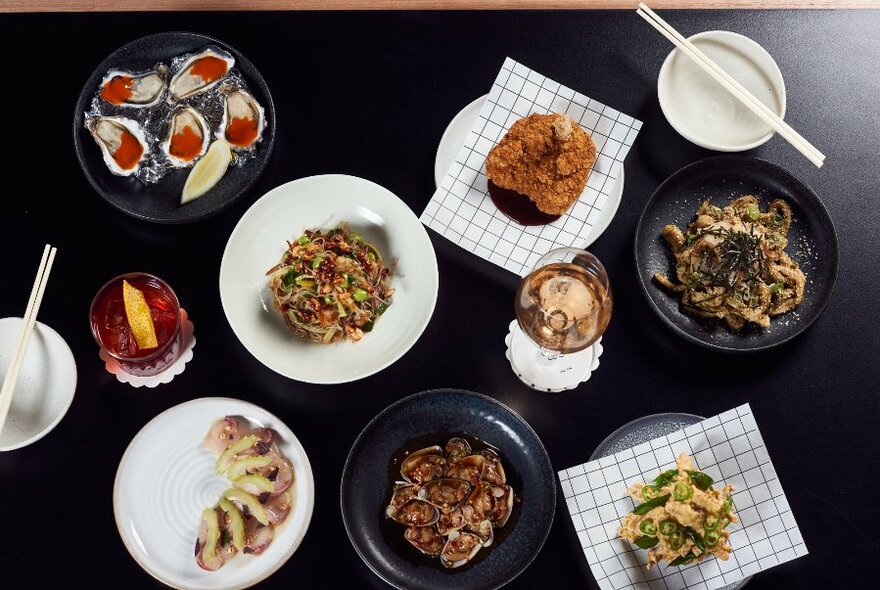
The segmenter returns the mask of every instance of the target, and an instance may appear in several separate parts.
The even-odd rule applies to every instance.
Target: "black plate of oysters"
[[[266,168],[274,144],[275,114],[272,98],[262,75],[246,57],[220,40],[189,32],[164,32],[136,39],[113,52],[95,69],[80,93],[73,120],[73,138],[77,157],[89,183],[110,204],[132,217],[158,223],[186,223],[204,219],[226,208],[250,188]]]
[[[462,390],[441,389],[414,394],[389,406],[367,425],[352,447],[342,475],[341,504],[344,526],[357,553],[377,575],[394,587],[412,589],[472,588],[495,589],[514,579],[532,562],[547,538],[554,517],[556,480],[548,455],[536,433],[518,414],[490,397]]]

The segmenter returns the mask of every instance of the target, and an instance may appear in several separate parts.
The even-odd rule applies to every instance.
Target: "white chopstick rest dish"
[[[709,58],[698,48],[653,11],[645,3],[640,3],[637,13],[722,86],[784,138],[819,168],[824,164],[825,156],[743,86]]]

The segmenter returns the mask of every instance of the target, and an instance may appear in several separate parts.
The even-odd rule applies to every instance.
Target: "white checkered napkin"
[[[713,590],[735,582],[758,572],[807,554],[807,549],[776,474],[750,407],[746,404],[683,429],[604,458],[560,471],[559,477],[571,518],[592,573],[602,590],[649,589],[677,590],[685,589]],[[636,505],[625,493],[630,484],[653,480],[660,471],[675,467],[675,458],[681,453],[692,455],[696,468],[711,476],[718,485],[732,484],[735,488],[733,499],[740,522],[730,525],[730,544],[734,550],[726,562],[713,557],[684,567],[657,566],[647,572],[647,552],[618,537],[617,532],[623,517]]]
[[[618,181],[624,161],[643,123],[557,83],[507,57],[482,109],[452,165],[421,215],[423,223],[460,246],[519,275],[527,274],[540,256],[557,247],[583,247],[591,233]],[[597,149],[597,159],[582,195],[566,214],[553,223],[540,226],[523,226],[511,220],[497,209],[488,194],[485,160],[489,152],[501,139],[516,120],[536,112],[541,113],[557,112],[568,115],[589,132]]]

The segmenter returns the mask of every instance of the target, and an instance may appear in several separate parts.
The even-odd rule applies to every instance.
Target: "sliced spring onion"
[[[746,210],[748,216],[751,221],[755,221],[759,219],[760,215],[760,209],[757,205],[753,204],[748,206]]]
[[[372,261],[377,261],[377,257],[375,253],[371,251],[368,251],[368,258]]]
[[[310,238],[306,235],[302,235],[298,240],[299,245],[305,245],[311,242]]]
[[[639,527],[640,531],[647,535],[655,535],[657,531],[657,527],[652,519],[647,519],[640,522]]]
[[[641,516],[646,514],[655,507],[661,506],[669,500],[671,494],[666,494],[648,501],[636,507],[633,511],[634,514]]]
[[[320,266],[321,264],[324,260],[324,258],[319,256],[314,258],[311,263],[311,267],[313,270],[317,270]]]
[[[659,487],[652,485],[645,485],[641,491],[641,496],[643,500],[650,500],[657,497],[659,494]]]
[[[684,482],[679,482],[675,484],[673,491],[673,496],[675,500],[680,501],[686,501],[690,499],[693,495],[693,491],[690,485]]]
[[[780,282],[776,282],[772,284],[770,288],[770,292],[774,294],[779,292],[780,291],[784,288],[784,283]]]
[[[719,524],[720,528],[723,529],[727,527],[732,521],[729,517],[725,516],[721,520]]]
[[[355,232],[348,233],[347,240],[351,243],[353,244],[364,241],[361,235]]]
[[[382,303],[380,303],[377,307],[376,312],[377,316],[382,314],[386,311],[390,304]]]
[[[352,296],[356,302],[362,302],[366,300],[369,296],[368,292],[362,289],[357,289],[353,292]]]
[[[648,549],[655,546],[659,543],[659,539],[654,536],[649,536],[645,535],[640,537],[634,541],[634,544],[643,549]]]

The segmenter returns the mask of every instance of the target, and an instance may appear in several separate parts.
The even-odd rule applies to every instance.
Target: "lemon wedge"
[[[123,300],[128,322],[136,341],[138,348],[143,349],[157,348],[158,343],[154,325],[150,310],[142,291],[134,287],[127,281],[123,279]]]
[[[215,186],[224,175],[232,159],[232,154],[229,144],[223,139],[217,139],[212,143],[207,152],[193,167],[184,186],[181,199],[181,205],[201,197]]]

